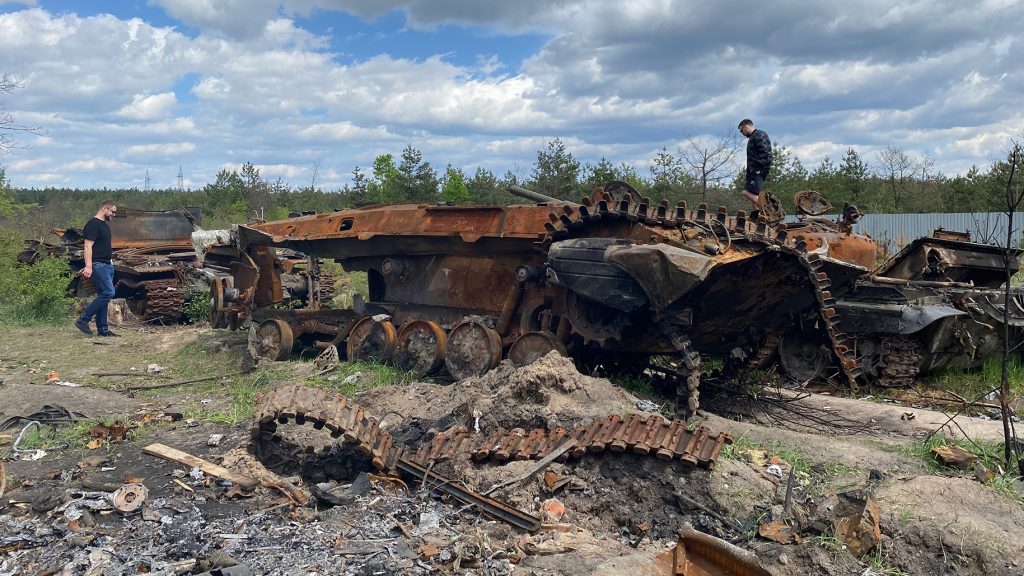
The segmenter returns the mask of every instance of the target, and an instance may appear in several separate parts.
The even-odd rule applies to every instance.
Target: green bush
[[[0,230],[0,305],[0,323],[11,325],[57,324],[66,321],[74,301],[68,294],[68,285],[71,276],[67,260],[58,258],[44,258],[31,265],[26,265],[19,262],[16,257],[22,246],[22,241],[17,233],[9,230]]]
[[[210,308],[210,294],[209,290],[190,289],[188,292],[186,302],[184,306],[184,313],[188,323],[193,324],[208,320]]]

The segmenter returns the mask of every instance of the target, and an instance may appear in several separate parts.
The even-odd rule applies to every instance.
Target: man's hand
[[[81,270],[81,275],[86,278],[90,278],[91,277],[93,272],[92,267],[93,266],[89,265],[85,267]]]

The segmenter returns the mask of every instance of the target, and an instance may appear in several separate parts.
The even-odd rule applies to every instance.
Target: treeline
[[[470,173],[449,164],[439,171],[412,146],[406,146],[398,158],[389,153],[378,156],[369,168],[355,167],[350,183],[338,190],[324,190],[315,183],[297,188],[283,181],[264,178],[253,164],[247,163],[238,171],[221,170],[215,181],[195,190],[79,189],[50,188],[34,189],[7,187],[0,169],[0,223],[40,237],[53,227],[80,227],[95,211],[99,202],[110,198],[122,206],[150,211],[192,206],[201,208],[204,227],[214,228],[254,219],[281,219],[294,212],[322,211],[384,203],[413,202],[467,204],[506,204],[528,202],[509,193],[506,187],[515,184],[561,199],[578,200],[598,186],[614,180],[624,180],[652,199],[727,207],[732,212],[750,207],[740,194],[745,177],[741,168],[745,141],[729,136],[709,141],[688,140],[676,150],[661,149],[643,171],[625,163],[616,164],[604,157],[595,164],[579,162],[560,139],[549,141],[527,174],[517,174],[510,170],[501,176],[481,167]],[[1009,172],[1008,159],[984,168],[972,167],[965,175],[947,176],[934,170],[934,161],[927,156],[916,158],[897,147],[890,147],[869,161],[851,147],[839,159],[826,158],[809,170],[787,146],[775,145],[773,168],[766,186],[792,211],[791,200],[796,191],[811,189],[822,192],[837,209],[848,201],[867,213],[912,212],[965,212],[1001,210],[999,201]]]

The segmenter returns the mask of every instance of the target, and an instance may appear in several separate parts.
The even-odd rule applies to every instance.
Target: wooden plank
[[[147,446],[143,449],[144,453],[192,467],[198,468],[206,474],[232,482],[248,490],[256,488],[259,484],[259,480],[242,474],[237,473],[198,457],[162,444],[155,443]]]

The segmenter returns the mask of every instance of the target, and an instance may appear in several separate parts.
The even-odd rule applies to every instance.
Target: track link
[[[327,429],[333,437],[353,445],[380,470],[395,474],[404,464],[426,467],[461,456],[466,456],[476,461],[499,461],[542,459],[572,438],[576,445],[559,456],[558,461],[580,458],[588,454],[630,451],[667,460],[676,460],[713,470],[722,446],[732,443],[733,437],[726,433],[711,434],[704,425],[689,430],[682,420],[667,421],[660,415],[631,414],[625,418],[615,415],[567,430],[562,428],[551,431],[540,428],[528,430],[517,428],[510,431],[497,430],[484,434],[472,434],[462,425],[436,435],[431,442],[413,450],[394,445],[391,436],[380,428],[380,422],[346,397],[302,385],[293,385],[273,390],[264,397],[257,409],[256,424],[252,431],[253,451],[261,458],[263,442],[279,442],[278,427],[282,424],[312,424],[315,429]]]

